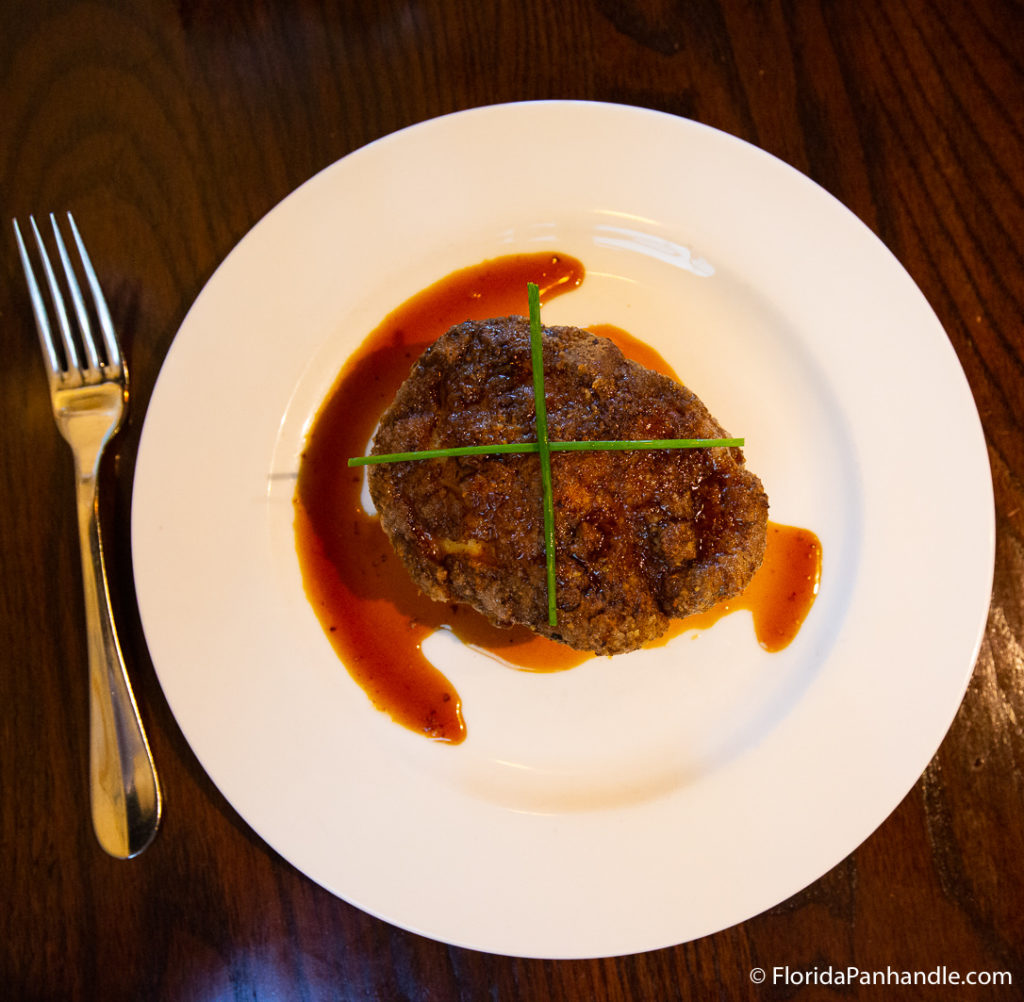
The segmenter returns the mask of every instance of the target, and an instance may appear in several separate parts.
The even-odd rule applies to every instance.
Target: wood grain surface
[[[90,0],[6,0],[0,7],[0,201],[7,235],[0,237],[0,461],[2,580],[0,587],[0,996],[19,1002],[42,1000],[476,1000],[1024,999],[1024,251],[1024,7],[1016,0],[621,0]],[[749,140],[804,172],[846,204],[888,245],[936,309],[973,390],[986,434],[997,505],[997,557],[988,628],[965,700],[937,754],[899,807],[863,845],[813,885],[762,915],[696,942],[636,956],[587,961],[522,960],[449,947],[390,926],[329,895],[268,849],[233,812],[199,766],[163,698],[133,604],[128,528],[133,469],[143,415],[164,356],[193,299],[229,251],[269,209],[320,169],[371,140],[438,114],[496,102],[541,98],[581,98],[635,104],[686,116]],[[133,368],[133,415],[104,469],[104,509],[117,603],[136,690],[165,786],[167,814],[156,843],[127,864],[103,856],[88,822],[86,672],[70,458],[53,425],[25,290],[7,218],[72,209],[84,232]],[[772,979],[773,967],[847,969],[1011,973],[1012,984],[982,987],[789,984]],[[762,985],[750,980],[755,966],[769,971]]]

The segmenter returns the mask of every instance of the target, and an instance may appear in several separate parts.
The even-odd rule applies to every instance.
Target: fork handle
[[[89,668],[90,714],[90,782],[92,821],[97,839],[104,850],[114,857],[129,858],[138,854],[151,842],[160,822],[162,798],[152,756],[125,667],[115,625],[107,580],[97,501],[98,461],[92,470],[76,470],[78,522],[82,560]]]

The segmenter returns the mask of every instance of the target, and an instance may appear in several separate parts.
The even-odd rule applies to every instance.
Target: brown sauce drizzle
[[[660,373],[680,382],[678,375],[661,354],[649,345],[617,326],[609,324],[593,324],[585,328],[594,334],[606,338],[616,344],[626,357],[652,370]]]
[[[340,659],[374,704],[400,724],[439,740],[459,744],[466,734],[459,697],[448,680],[422,655],[421,642],[436,629],[450,629],[464,641],[524,667],[550,670],[580,664],[587,656],[523,628],[508,631],[495,628],[471,608],[432,602],[412,583],[375,518],[365,513],[361,501],[363,470],[347,468],[346,459],[364,453],[379,418],[422,351],[457,322],[528,312],[527,282],[538,284],[542,302],[578,286],[584,276],[581,263],[567,256],[547,253],[509,256],[456,272],[416,295],[386,317],[348,361],[317,414],[302,454],[295,505],[296,543],[307,594]]]
[[[538,284],[543,302],[577,287],[583,279],[583,264],[563,254],[537,253],[501,257],[456,272],[418,293],[386,317],[347,362],[314,419],[301,459],[295,502],[296,546],[308,597],[340,660],[376,706],[408,729],[457,745],[467,736],[460,699],[449,681],[422,655],[421,644],[435,629],[451,630],[462,642],[514,667],[534,671],[561,671],[578,665],[593,656],[539,636],[524,627],[498,629],[470,607],[432,602],[412,584],[377,520],[362,509],[363,470],[346,467],[347,458],[364,453],[379,418],[422,351],[457,322],[528,312],[526,283]],[[737,608],[753,608],[759,641],[770,650],[780,649],[796,634],[817,590],[817,577],[810,597],[774,601],[777,594],[800,591],[789,579],[804,580],[806,563],[798,570],[781,538],[806,531],[771,525],[765,565],[743,595],[721,608],[681,622],[672,636],[686,629],[703,628]],[[619,328],[599,324],[589,329],[616,342],[626,355],[675,379],[675,374],[658,353]]]
[[[818,537],[810,530],[769,522],[765,555],[761,566],[744,591],[738,596],[720,603],[707,611],[678,621],[658,643],[663,643],[686,631],[708,629],[724,616],[740,610],[749,610],[752,614],[755,634],[761,647],[772,653],[782,650],[795,638],[817,596],[821,576],[822,548]]]

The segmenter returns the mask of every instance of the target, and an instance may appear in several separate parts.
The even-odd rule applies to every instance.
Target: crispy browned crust
[[[370,467],[369,485],[385,531],[416,584],[433,599],[471,604],[498,625],[523,624],[578,649],[609,655],[632,650],[662,635],[672,619],[705,610],[742,590],[762,562],[769,502],[758,478],[746,469],[740,448],[658,450],[554,453],[551,458],[555,517],[558,625],[548,626],[540,464],[537,455],[478,456],[382,464]],[[375,454],[537,439],[527,319],[517,316],[457,325],[424,352],[383,417],[372,448]],[[574,327],[545,328],[543,352],[550,440],[701,438],[728,437],[698,398],[680,384],[626,359],[612,342]]]

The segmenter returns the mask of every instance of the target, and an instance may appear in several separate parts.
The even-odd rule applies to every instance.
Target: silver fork
[[[59,333],[58,341],[17,220],[13,224],[44,357],[55,421],[74,456],[90,674],[90,784],[93,827],[100,845],[112,856],[129,859],[148,847],[159,825],[163,801],[151,753],[128,678],[112,614],[97,506],[98,469],[104,448],[121,425],[128,398],[127,372],[104,297],[72,215],[68,220],[92,299],[93,317],[88,310],[56,218],[50,214],[55,243],[77,321],[77,334],[73,330],[61,289],[34,218],[29,219]],[[103,337],[94,336],[93,318]]]

